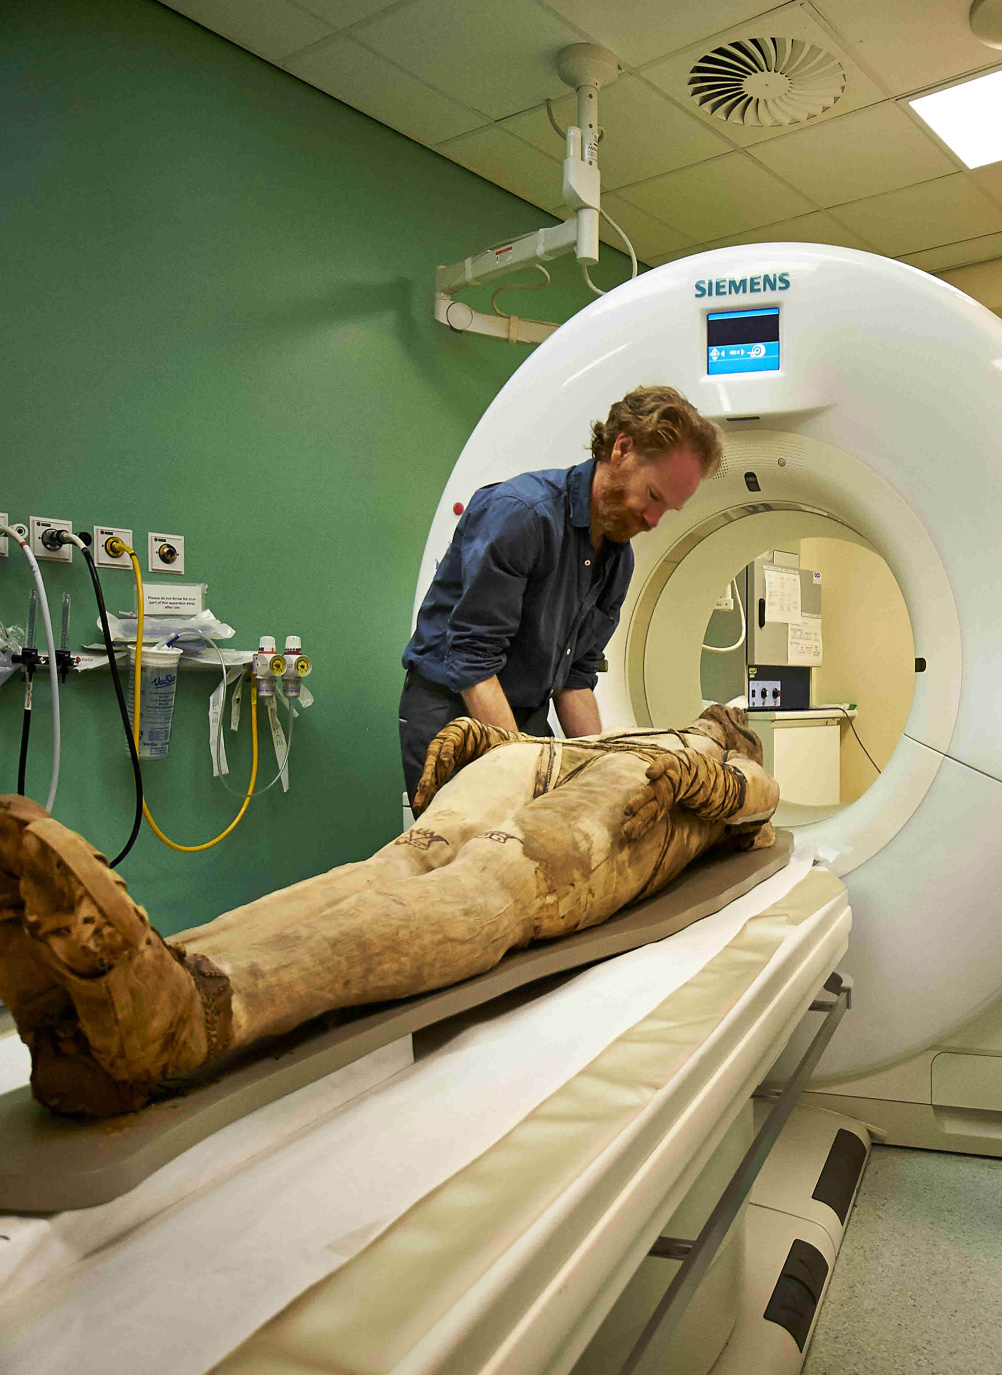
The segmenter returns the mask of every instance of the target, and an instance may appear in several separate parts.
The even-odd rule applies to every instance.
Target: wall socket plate
[[[4,535],[0,535],[0,557],[8,557],[8,537]],[[0,512],[0,524],[6,525],[9,523],[7,514]]]
[[[152,573],[184,574],[184,536],[149,532],[148,537],[148,571]]]
[[[33,554],[40,560],[57,561],[65,563],[72,563],[72,545],[67,544],[55,551],[48,550],[42,542],[42,534],[49,529],[63,530],[72,532],[72,522],[68,520],[44,518],[31,516],[29,546]]]
[[[105,542],[115,536],[129,547],[133,547],[132,529],[102,526],[94,526],[93,531],[93,552],[96,565],[101,568],[122,568],[131,572],[131,559],[126,552],[114,557],[106,551]]]

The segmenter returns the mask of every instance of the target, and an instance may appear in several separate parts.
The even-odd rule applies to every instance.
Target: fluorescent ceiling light
[[[1002,70],[972,80],[953,87],[913,99],[908,102],[915,111],[965,164],[969,169],[1002,160]]]

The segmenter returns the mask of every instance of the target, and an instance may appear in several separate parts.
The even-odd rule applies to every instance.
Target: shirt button
[[[590,567],[591,565],[591,559],[587,559],[583,562],[585,563],[585,567]]]
[[[570,648],[567,648],[566,653],[567,657],[568,656],[572,653],[571,652]]]

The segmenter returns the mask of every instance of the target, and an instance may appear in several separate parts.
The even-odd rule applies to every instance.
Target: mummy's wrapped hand
[[[748,788],[747,771],[739,766],[737,761],[723,764],[695,750],[689,748],[674,752],[667,752],[652,763],[646,772],[648,784],[638,790],[627,802],[622,832],[627,841],[639,840],[675,806],[683,806],[704,820],[728,820],[744,810]],[[746,760],[744,762],[768,778],[759,767]]]
[[[479,758],[500,744],[531,738],[466,717],[460,717],[449,723],[434,737],[429,746],[424,767],[414,798],[414,812],[416,817],[427,807],[438,791],[457,771],[473,760]]]

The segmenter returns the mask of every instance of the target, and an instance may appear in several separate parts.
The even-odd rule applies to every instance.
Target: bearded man
[[[591,459],[574,466],[527,473],[476,491],[462,516],[418,614],[416,628],[403,656],[406,677],[399,712],[401,749],[406,786],[412,805],[430,741],[449,721],[461,717],[539,737],[551,734],[546,720],[551,699],[566,737],[596,735],[602,727],[594,689],[606,646],[617,624],[634,566],[630,540],[655,528],[666,511],[679,511],[721,463],[721,432],[672,387],[638,388],[611,407],[607,421],[592,424]]]

